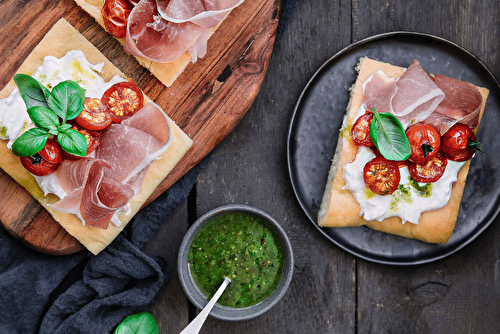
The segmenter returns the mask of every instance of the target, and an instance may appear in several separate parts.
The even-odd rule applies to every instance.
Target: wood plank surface
[[[274,333],[498,333],[500,326],[500,225],[499,218],[478,238],[463,249],[440,261],[413,267],[396,267],[371,263],[357,258],[341,250],[324,238],[311,224],[296,201],[287,175],[286,158],[286,141],[289,122],[295,104],[302,90],[315,71],[330,57],[350,44],[375,34],[393,31],[414,31],[428,33],[448,39],[466,48],[486,64],[496,77],[500,79],[500,3],[496,0],[390,1],[366,0],[346,0],[332,1],[302,0],[282,37],[276,44],[269,68],[260,92],[246,116],[222,142],[214,153],[207,167],[200,175],[190,201],[165,222],[158,234],[145,246],[145,251],[171,257],[171,250],[162,250],[163,244],[171,242],[167,232],[180,227],[188,228],[190,219],[178,221],[179,216],[198,216],[215,207],[230,203],[250,204],[267,211],[278,220],[291,238],[295,257],[295,273],[290,287],[282,301],[265,314],[255,319],[235,323],[209,318],[200,333]],[[180,310],[175,308],[178,303],[174,296],[178,291],[178,279],[174,273],[160,295],[160,301],[147,308],[159,322],[160,332],[179,332],[188,322],[189,318],[174,318],[181,314],[193,316],[189,305]],[[171,267],[177,266],[174,258]]]
[[[189,65],[172,86],[167,88],[145,69],[141,67],[133,57],[126,55],[117,41],[100,26],[72,0],[48,1],[23,1],[5,0],[0,3],[0,53],[2,77],[0,83],[1,88],[10,80],[21,63],[55,22],[62,17],[74,26],[123,72],[134,80],[143,91],[167,112],[169,116],[193,139],[193,146],[172,171],[162,182],[144,205],[148,204],[162,193],[203,158],[229,133],[245,114],[256,97],[267,69],[272,51],[278,21],[280,0],[263,0],[247,1],[232,11],[209,41],[207,56]],[[81,244],[69,235],[19,186],[0,170],[0,220],[9,232],[33,248],[51,254],[68,254],[82,249]]]

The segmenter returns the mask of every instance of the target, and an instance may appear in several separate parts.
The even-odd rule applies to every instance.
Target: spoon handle
[[[225,277],[222,284],[214,295],[209,302],[198,315],[180,334],[197,334],[200,330],[207,317],[211,310],[226,288],[231,281],[229,278]]]

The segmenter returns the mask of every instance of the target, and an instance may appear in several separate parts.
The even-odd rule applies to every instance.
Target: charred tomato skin
[[[427,124],[419,123],[410,126],[405,132],[410,144],[411,150],[409,161],[420,164],[424,163],[438,153],[441,143],[441,137],[438,131],[433,127]]]
[[[132,80],[129,81],[117,83],[106,90],[101,99],[103,103],[107,105],[111,114],[112,121],[115,123],[119,123],[124,119],[130,116],[143,107],[144,103],[144,97],[142,92]]]
[[[479,149],[479,144],[476,140],[476,137],[471,129],[466,125],[459,123],[457,123],[450,128],[442,137],[441,142],[442,140],[441,148],[442,150],[450,160],[461,162],[471,159],[477,149]]]
[[[374,144],[370,137],[369,132],[370,127],[373,117],[373,113],[367,110],[366,113],[359,117],[355,122],[352,127],[351,131],[352,139],[355,145],[370,148],[374,146]]]
[[[62,161],[62,151],[58,143],[52,139],[48,138],[46,143],[43,149],[34,155],[20,158],[21,163],[28,171],[34,175],[41,176],[48,175],[56,171],[59,165]]]
[[[106,0],[102,9],[101,12],[106,30],[112,35],[117,38],[126,38],[127,24],[128,17],[133,7],[127,0]]]
[[[382,157],[375,157],[366,164],[363,169],[363,177],[365,183],[373,193],[380,195],[391,195],[397,188],[400,181],[400,175],[398,163],[394,161],[390,161]]]
[[[101,99],[95,98],[85,98],[84,105],[82,112],[76,117],[74,121],[79,125],[84,128],[88,130],[101,130],[107,127],[112,123],[111,114],[107,105],[102,102]]]
[[[438,151],[436,155],[432,157],[422,164],[418,164],[413,162],[409,162],[408,167],[409,172],[412,178],[416,181],[422,183],[430,183],[438,181],[444,173],[447,165],[448,160],[446,156],[442,151]]]

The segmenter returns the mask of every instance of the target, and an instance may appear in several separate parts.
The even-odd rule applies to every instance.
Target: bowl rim
[[[221,305],[216,303],[210,313],[210,316],[222,320],[234,321],[247,320],[258,316],[266,312],[276,304],[285,294],[292,279],[294,263],[292,245],[286,233],[279,223],[269,214],[262,210],[252,206],[241,204],[229,204],[218,207],[207,212],[198,218],[188,230],[183,238],[179,249],[177,266],[179,279],[182,287],[186,295],[193,305],[201,310],[209,302],[197,286],[191,274],[187,260],[187,256],[192,240],[201,228],[207,223],[215,218],[228,213],[241,212],[249,213],[262,218],[275,232],[281,243],[284,253],[284,261],[283,274],[280,282],[271,295],[261,302],[252,306],[241,308],[233,308]]]

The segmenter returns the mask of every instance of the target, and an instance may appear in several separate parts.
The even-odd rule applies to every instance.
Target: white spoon
[[[215,304],[231,281],[228,277],[225,277],[223,282],[217,291],[214,295],[209,302],[198,315],[180,334],[197,334],[200,330],[208,315]]]

